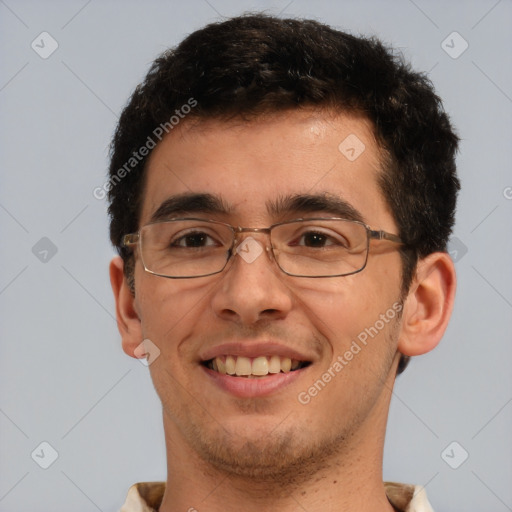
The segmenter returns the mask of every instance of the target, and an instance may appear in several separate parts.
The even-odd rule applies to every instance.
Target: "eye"
[[[348,247],[348,242],[342,235],[333,232],[329,233],[318,230],[311,230],[302,233],[288,245],[297,246],[302,246],[310,248],[323,248],[331,246],[338,247]]]
[[[173,239],[170,244],[171,247],[190,248],[213,247],[219,246],[223,244],[218,242],[208,234],[204,232],[197,231],[195,232],[190,232],[186,234]]]
[[[298,245],[304,245],[308,247],[323,247],[326,245],[330,245],[333,243],[328,236],[323,233],[317,232],[308,232],[303,234],[300,240],[304,243]]]

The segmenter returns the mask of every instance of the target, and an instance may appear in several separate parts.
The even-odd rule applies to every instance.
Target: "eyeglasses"
[[[270,246],[266,248],[282,271],[289,276],[314,278],[327,277],[341,277],[362,271],[366,267],[371,239],[382,240],[403,244],[397,235],[375,230],[360,222],[337,218],[303,218],[275,224],[267,228],[251,228],[235,227],[222,222],[195,218],[177,218],[171,220],[147,224],[136,233],[125,235],[122,240],[123,247],[137,246],[145,270],[158,276],[176,279],[204,277],[222,272],[236,251],[247,261],[251,261],[262,252],[261,244],[250,237],[243,240],[238,236],[242,233],[258,233],[269,234]],[[247,259],[252,250],[252,257]]]

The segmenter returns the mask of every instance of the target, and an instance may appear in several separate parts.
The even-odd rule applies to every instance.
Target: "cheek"
[[[392,305],[398,296],[394,287],[386,286],[372,280],[363,274],[359,273],[351,276],[319,282],[309,283],[296,292],[305,309],[309,310],[309,317],[316,327],[333,344],[333,350],[340,347],[335,347],[337,339],[342,344],[355,337],[366,328],[372,325],[379,319],[379,315],[385,313]]]
[[[143,335],[151,339],[155,338],[155,343],[164,347],[177,346],[172,342],[180,339],[180,335],[195,322],[198,314],[203,306],[209,286],[198,286],[192,279],[188,282],[166,279],[148,274],[147,278],[145,277],[139,281],[140,284],[137,291]]]
[[[392,385],[390,378],[395,350],[392,338],[393,326],[390,322],[385,328],[372,338],[368,336],[364,344],[355,337],[341,336],[334,340],[335,351],[332,359],[316,372],[298,396],[298,400],[304,410],[300,409],[305,421],[309,418],[313,424],[312,431],[330,429],[331,432],[344,434],[356,431],[375,410],[377,419],[379,407],[385,402]]]
[[[137,290],[141,313],[141,320],[143,336],[151,340],[160,350],[158,358],[149,367],[154,386],[167,412],[174,417],[186,414],[185,405],[191,397],[187,391],[193,388],[190,378],[190,371],[194,355],[190,351],[188,340],[197,325],[199,317],[204,314],[209,286],[191,280],[186,282],[166,279],[148,274],[148,278],[143,277]]]

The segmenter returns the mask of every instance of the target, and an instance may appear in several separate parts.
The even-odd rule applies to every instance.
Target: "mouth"
[[[312,363],[309,361],[302,361],[277,355],[265,356],[249,357],[227,354],[203,361],[201,364],[208,369],[223,375],[235,377],[242,377],[250,379],[259,379],[278,374],[287,374],[307,367]]]

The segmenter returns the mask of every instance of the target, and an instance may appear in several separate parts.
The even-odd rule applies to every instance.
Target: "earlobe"
[[[132,357],[137,357],[134,352],[141,342],[143,338],[140,318],[137,312],[135,298],[127,282],[124,272],[124,262],[118,255],[112,259],[109,269],[110,275],[110,280],[116,304],[116,317],[118,329],[121,335],[123,351]]]
[[[408,295],[405,299],[401,333],[398,344],[398,351],[407,356],[415,356],[429,352],[437,346],[445,331],[453,308],[456,285],[456,277],[454,265],[449,255],[443,252],[437,252],[429,255],[418,262],[417,271]]]

